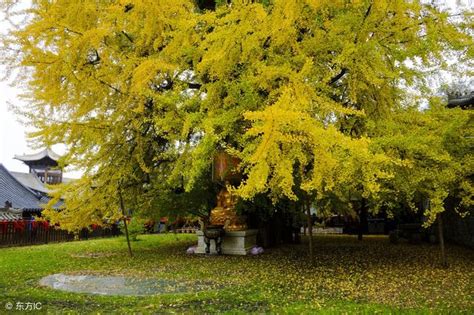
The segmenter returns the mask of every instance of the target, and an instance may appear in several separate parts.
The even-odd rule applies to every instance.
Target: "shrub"
[[[131,241],[137,241],[138,239],[138,235],[143,234],[145,231],[145,224],[146,220],[144,219],[134,217],[128,222],[127,226],[129,235]],[[120,227],[123,234],[125,234],[126,233],[124,225],[122,221]]]

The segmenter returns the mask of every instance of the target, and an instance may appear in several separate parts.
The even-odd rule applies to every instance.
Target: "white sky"
[[[20,155],[38,152],[40,150],[34,150],[28,146],[26,133],[32,130],[19,123],[19,119],[11,110],[11,104],[22,106],[24,102],[19,96],[22,92],[21,88],[17,86],[13,86],[8,82],[0,81],[0,163],[4,165],[9,171],[17,171],[28,172],[28,167],[22,162],[14,159],[14,155]],[[5,34],[10,27],[8,22],[4,21],[4,14],[0,11],[0,33]],[[57,145],[52,148],[57,154],[64,154],[64,145]],[[67,172],[67,169],[64,176],[76,178],[81,175],[77,172]],[[30,0],[20,0],[20,4],[17,8],[30,6]],[[5,74],[5,66],[0,64],[0,79]]]
[[[0,163],[4,165],[11,171],[23,171],[27,172],[28,168],[21,162],[13,159],[15,154],[32,153],[35,151],[28,147],[26,139],[26,134],[27,128],[19,123],[17,118],[9,109],[9,103],[20,105],[25,103],[17,96],[22,92],[17,88],[9,86],[8,82],[4,82],[0,81]],[[474,0],[435,0],[434,2],[447,6],[455,10],[460,8],[474,10]],[[8,29],[8,23],[3,20],[4,16],[0,12],[0,32],[3,33]],[[78,177],[78,173],[66,173],[66,176]],[[0,77],[5,72],[4,67],[0,64]],[[61,147],[52,147],[57,153],[61,154]],[[21,0],[28,4],[28,0]]]
[[[17,95],[20,91],[12,87],[10,87],[4,82],[0,82],[0,163],[4,164],[9,170],[18,171],[27,171],[27,167],[22,165],[23,163],[12,159],[14,154],[21,154],[24,152],[29,152],[26,144],[25,133],[25,127],[19,124],[13,114],[8,109],[8,102],[19,103]],[[0,71],[3,72],[4,68],[0,66]]]

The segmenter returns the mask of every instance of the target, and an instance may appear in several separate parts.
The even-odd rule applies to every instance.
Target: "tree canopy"
[[[446,66],[445,52],[456,51],[468,62],[473,61],[472,14],[461,14],[456,21],[433,5],[418,1],[334,1],[330,0],[266,1],[220,1],[213,11],[190,0],[82,1],[34,1],[25,12],[27,19],[2,39],[4,60],[12,69],[20,69],[17,81],[26,84],[29,107],[20,109],[36,131],[30,136],[43,145],[63,143],[68,147],[62,162],[85,172],[82,179],[60,187],[54,196],[65,198],[65,209],[58,213],[50,210],[51,217],[71,229],[102,221],[104,217],[114,220],[121,216],[118,210],[118,192],[123,192],[128,207],[157,215],[187,212],[203,213],[211,207],[213,191],[209,173],[214,154],[221,149],[240,158],[244,180],[234,191],[246,200],[263,193],[275,202],[283,198],[294,200],[303,192],[321,201],[331,196],[344,201],[356,196],[378,202],[389,194],[408,196],[414,191],[425,191],[435,205],[434,212],[448,191],[433,176],[453,184],[460,168],[473,168],[466,162],[462,166],[451,164],[452,157],[459,153],[448,139],[460,139],[448,113],[441,118],[412,108],[410,89],[424,90],[428,83],[421,68],[441,68]],[[15,12],[15,0],[8,0],[2,6],[8,12]],[[466,123],[467,112],[456,112],[455,121]],[[407,167],[416,164],[421,173],[410,173]],[[466,179],[460,185],[470,191],[473,187]],[[404,173],[413,181],[399,180]],[[439,173],[429,171],[440,166]]]

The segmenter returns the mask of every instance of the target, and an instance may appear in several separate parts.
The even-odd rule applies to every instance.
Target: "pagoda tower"
[[[34,154],[24,155],[15,155],[15,159],[19,160],[23,162],[29,166],[29,173],[37,176],[42,183],[47,184],[60,184],[63,180],[63,175],[62,170],[59,166],[58,162],[61,157],[49,148],[47,148],[42,151]]]

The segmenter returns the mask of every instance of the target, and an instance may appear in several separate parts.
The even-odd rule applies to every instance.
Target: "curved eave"
[[[30,162],[39,161],[44,159],[47,158],[57,163],[61,157],[50,149],[48,148],[40,152],[32,154],[24,155],[15,155],[14,158],[21,161],[26,162],[24,163]]]
[[[25,186],[36,192],[43,193],[41,194],[46,194],[50,193],[50,190],[46,188],[46,187],[39,179],[35,174],[31,173],[13,172],[14,171],[10,172],[13,176]]]
[[[474,106],[474,94],[471,93],[470,95],[463,97],[448,99],[448,108],[451,108],[460,107],[464,109]]]

